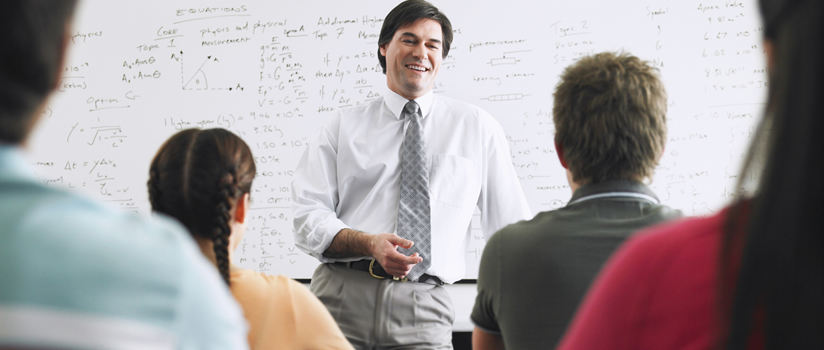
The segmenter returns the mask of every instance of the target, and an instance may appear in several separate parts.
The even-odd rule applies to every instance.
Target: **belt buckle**
[[[378,275],[373,272],[373,267],[376,260],[374,258],[372,259],[371,259],[368,270],[368,272],[370,276],[376,279],[383,279],[386,277],[380,276]]]
[[[373,268],[376,261],[374,258],[372,258],[369,265],[368,272],[370,276],[376,279],[385,279],[386,277],[378,275],[374,272]],[[397,281],[404,282],[408,281],[406,277],[401,278],[394,276],[392,276],[392,280]]]

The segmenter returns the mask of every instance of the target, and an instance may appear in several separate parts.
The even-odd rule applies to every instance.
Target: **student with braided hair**
[[[348,349],[352,348],[324,306],[306,287],[284,276],[273,276],[231,266],[231,255],[244,235],[251,185],[257,170],[249,147],[243,140],[228,130],[218,129],[189,129],[178,132],[163,144],[151,162],[148,186],[152,209],[177,219],[188,229],[203,253],[214,264],[242,308],[249,325],[248,341],[251,349],[283,348],[288,349]]]

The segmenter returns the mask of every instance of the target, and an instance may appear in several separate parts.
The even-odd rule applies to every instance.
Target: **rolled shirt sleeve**
[[[483,167],[482,191],[477,204],[481,214],[481,220],[484,236],[488,239],[496,232],[506,226],[521,220],[531,219],[532,214],[514,168],[507,139],[502,128],[493,117],[481,109],[478,113],[484,121],[489,124],[490,135],[485,144],[485,155]]]
[[[337,178],[337,141],[340,119],[336,118],[329,125],[325,126],[319,135],[308,146],[299,162],[292,184],[292,189],[294,216],[293,222],[295,243],[298,248],[323,262],[331,260],[324,257],[323,253],[329,246],[337,233],[348,226],[339,219],[335,210],[339,201]]]

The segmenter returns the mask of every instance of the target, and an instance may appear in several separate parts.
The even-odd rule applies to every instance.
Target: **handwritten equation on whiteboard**
[[[219,6],[192,1],[116,4],[100,1],[83,1],[71,37],[71,45],[58,93],[47,107],[31,144],[33,164],[46,183],[62,186],[108,202],[122,209],[148,213],[146,186],[148,163],[161,143],[173,133],[186,128],[224,127],[242,136],[251,147],[259,170],[252,191],[252,208],[245,238],[235,262],[257,270],[300,278],[310,277],[317,261],[293,247],[290,185],[298,159],[313,135],[337,111],[379,98],[387,87],[377,59],[377,42],[384,16],[395,4],[376,0],[343,4],[324,0],[301,5],[258,1],[222,1]],[[534,212],[562,207],[571,195],[553,146],[552,91],[563,69],[583,56],[606,50],[631,52],[660,69],[669,93],[668,143],[652,186],[664,202],[691,214],[704,214],[721,207],[733,192],[740,159],[762,110],[767,85],[760,38],[762,34],[754,1],[643,1],[615,4],[592,0],[550,5],[516,0],[503,9],[499,3],[483,0],[466,9],[457,3],[435,2],[452,19],[454,39],[449,56],[443,60],[435,91],[476,104],[492,113],[505,128],[514,165]],[[467,277],[475,277],[484,237],[477,228],[471,231]]]

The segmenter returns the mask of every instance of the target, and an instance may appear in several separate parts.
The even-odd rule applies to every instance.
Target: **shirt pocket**
[[[454,155],[436,155],[433,160],[430,176],[431,192],[433,200],[452,206],[458,207],[475,206],[480,192],[481,174],[479,168],[471,159]]]

